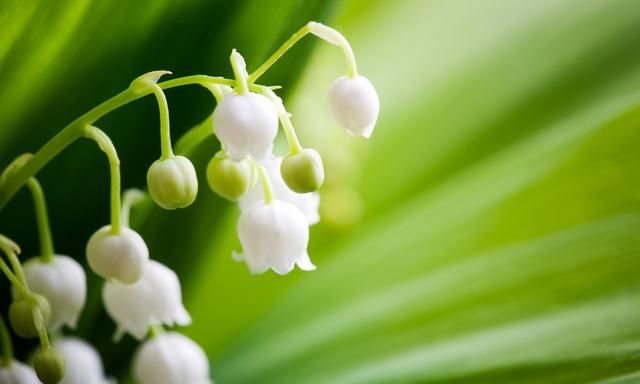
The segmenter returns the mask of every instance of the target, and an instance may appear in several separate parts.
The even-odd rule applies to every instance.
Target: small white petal
[[[367,138],[371,136],[373,130],[378,117],[380,105],[378,95],[370,81],[366,78],[362,76],[356,76],[355,78],[343,77],[338,78],[333,84],[330,89],[327,97],[329,110],[334,120],[350,134]]]
[[[278,118],[276,109],[266,97],[250,92],[246,94],[233,93],[225,95],[214,111],[213,116],[215,133],[221,142],[224,149],[234,161],[241,161],[249,155],[258,160],[266,158],[271,152],[278,128]]]
[[[0,384],[39,384],[41,383],[32,367],[26,365],[18,361],[13,360],[11,364],[5,367],[0,366]]]
[[[51,262],[43,262],[41,258],[33,258],[24,264],[24,272],[29,288],[47,299],[51,307],[52,313],[50,324],[50,330],[55,331],[65,325],[74,329],[84,306],[86,298],[86,275],[80,264],[70,257],[56,254]]]
[[[311,271],[316,270],[316,266],[312,263],[307,253],[305,255],[299,258],[296,263],[301,270],[307,271]]]
[[[120,328],[138,339],[144,338],[150,326],[160,324],[169,325],[187,325],[191,323],[191,317],[183,306],[180,283],[175,272],[163,265],[153,260],[149,260],[142,276],[136,283],[128,285],[113,281],[107,282],[103,289],[103,302],[108,313]]]
[[[111,226],[107,225],[98,230],[90,239],[87,245],[87,256],[88,262],[92,270],[97,274],[106,279],[112,278],[127,284],[135,283],[141,276],[149,256],[148,249],[143,239],[137,232],[125,227],[121,228],[120,233],[116,235],[111,233]]]
[[[272,156],[262,163],[265,167],[273,188],[274,194],[276,199],[290,203],[296,206],[306,217],[309,225],[316,224],[320,219],[318,211],[320,200],[320,195],[316,192],[299,194],[293,191],[287,186],[282,177],[280,170],[280,166],[283,159],[282,157]],[[243,211],[255,204],[264,200],[263,193],[260,183],[256,183],[252,188],[239,199],[239,206]]]
[[[251,272],[255,274],[264,273],[269,267],[279,274],[286,274],[292,270],[295,264],[299,262],[309,271],[312,265],[308,259],[307,250],[309,235],[309,229],[307,221],[303,214],[292,204],[277,200],[269,204],[257,203],[242,212],[238,222],[238,235],[243,248],[245,261]]]
[[[65,373],[63,379],[60,384],[106,384],[114,382],[105,377],[102,361],[95,348],[81,339],[69,337],[56,342],[54,346],[64,357],[65,363]]]
[[[204,351],[192,340],[181,334],[173,332],[169,332],[158,336],[145,342],[138,350],[134,358],[133,373],[136,380],[141,384],[212,384],[209,374],[209,363]]]

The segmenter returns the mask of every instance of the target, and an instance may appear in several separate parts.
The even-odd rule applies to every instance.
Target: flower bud
[[[144,338],[151,326],[163,324],[169,326],[177,324],[183,326],[191,323],[191,317],[183,306],[180,282],[175,272],[160,263],[153,260],[149,260],[142,276],[136,283],[127,285],[112,281],[106,283],[103,290],[103,302],[108,313],[114,321],[118,322],[118,327],[138,339]]]
[[[18,298],[13,301],[9,309],[9,321],[15,333],[19,336],[25,338],[33,338],[38,336],[38,330],[35,323],[34,315],[34,311],[40,311],[45,324],[43,325],[48,325],[51,319],[51,308],[46,298],[38,294],[34,294],[33,298]]]
[[[253,185],[255,179],[253,169],[247,159],[237,162],[230,159],[224,152],[220,152],[212,158],[207,167],[207,179],[210,187],[215,193],[228,200],[235,201],[245,194],[249,188]]]
[[[33,292],[41,295],[46,298],[51,308],[51,320],[49,330],[56,331],[65,324],[74,329],[85,303],[86,295],[86,276],[84,270],[77,261],[67,256],[56,254],[51,262],[45,262],[38,258],[33,258],[24,264],[24,273],[29,287]]]
[[[295,192],[300,193],[304,193],[313,192],[319,189],[324,180],[324,170],[321,158],[317,151],[308,148],[298,152],[287,155],[283,160],[280,167],[281,174],[283,179],[289,188]]]
[[[0,383],[15,384],[41,384],[33,368],[13,359],[8,365],[0,365]]]
[[[315,224],[320,221],[319,208],[320,197],[318,193],[314,192],[310,193],[296,193],[289,188],[283,179],[281,172],[281,165],[283,158],[274,156],[263,162],[272,186],[276,199],[290,203],[297,207],[305,216],[309,225]],[[244,211],[259,202],[263,201],[264,195],[261,187],[258,182],[245,194],[238,200],[241,211]]]
[[[278,128],[278,115],[274,106],[265,96],[250,92],[245,94],[234,93],[225,95],[214,111],[213,115],[214,129],[215,133],[221,142],[224,149],[234,161],[241,161],[249,155],[258,160],[266,158],[271,152]]]
[[[192,340],[181,334],[173,332],[168,332],[146,341],[138,350],[134,358],[133,373],[134,377],[138,383],[143,384],[211,384],[208,360],[203,350]]]
[[[46,348],[38,351],[35,356],[33,364],[36,373],[39,379],[45,384],[59,384],[64,375],[65,369],[64,359],[61,353],[52,348]]]
[[[362,76],[358,76],[351,78],[345,76],[337,79],[330,88],[328,95],[328,104],[329,110],[335,121],[349,133],[356,136],[361,136],[366,138],[370,137],[374,128],[379,112],[379,99],[375,89],[368,79]]]
[[[157,204],[163,208],[168,209],[184,208],[192,204],[196,197],[198,189],[198,182],[196,172],[194,167],[190,160],[183,156],[175,156],[170,158],[157,160],[152,164],[147,173],[147,179],[150,195]]]
[[[244,254],[233,254],[235,261],[245,261],[252,274],[262,274],[270,268],[277,273],[283,275],[291,271],[296,263],[301,270],[310,271],[316,268],[311,262],[307,253],[307,248],[309,236],[309,228],[307,220],[300,210],[290,203],[276,200],[269,204],[259,203],[252,206],[242,213],[238,221],[238,235],[243,248]]]
[[[102,360],[96,350],[89,344],[81,339],[70,337],[65,337],[55,343],[55,348],[63,355],[65,364],[65,373],[60,384],[106,384],[111,382],[105,376]]]
[[[111,226],[108,225],[101,228],[93,234],[88,243],[86,252],[89,265],[94,272],[105,279],[115,279],[126,284],[131,284],[136,282],[142,275],[144,268],[149,257],[148,249],[142,237],[136,232],[129,228],[123,227],[118,235],[111,233]]]

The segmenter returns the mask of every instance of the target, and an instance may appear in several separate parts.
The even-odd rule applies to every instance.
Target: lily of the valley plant
[[[13,286],[13,300],[8,313],[9,325],[18,336],[26,338],[39,337],[40,347],[29,364],[14,360],[9,329],[0,316],[0,336],[3,351],[0,378],[1,383],[35,383],[98,384],[113,382],[105,374],[98,354],[89,344],[71,336],[62,336],[62,327],[74,328],[81,314],[87,293],[85,271],[72,257],[55,253],[43,190],[34,176],[52,159],[75,140],[83,137],[93,140],[107,156],[111,177],[110,206],[111,220],[92,235],[86,246],[87,261],[93,272],[105,279],[102,295],[105,308],[116,324],[115,341],[126,332],[142,342],[133,360],[132,375],[141,384],[211,384],[209,361],[197,343],[183,335],[164,328],[191,324],[191,317],[183,305],[179,278],[171,269],[151,259],[144,240],[128,223],[129,212],[146,194],[137,190],[121,191],[119,161],[116,149],[107,134],[94,125],[106,114],[136,99],[153,94],[159,105],[161,146],[159,159],[150,165],[147,175],[148,193],[156,204],[165,209],[187,208],[196,199],[198,191],[197,170],[187,157],[174,154],[170,135],[169,110],[163,89],[195,84],[209,89],[218,103],[213,113],[211,131],[220,141],[222,150],[214,154],[206,170],[207,180],[212,190],[223,198],[240,203],[241,212],[236,229],[243,250],[232,255],[235,260],[245,262],[251,274],[262,274],[270,269],[279,274],[287,274],[296,266],[305,271],[316,270],[308,254],[309,226],[318,222],[319,189],[323,183],[324,171],[320,153],[299,143],[287,109],[275,92],[279,88],[255,83],[283,54],[305,35],[312,34],[342,49],[347,63],[347,74],[335,81],[328,94],[328,108],[335,121],[350,134],[369,138],[374,128],[379,110],[378,95],[369,80],[358,74],[354,55],[348,41],[336,30],[312,21],[297,32],[265,62],[249,75],[241,53],[233,49],[230,59],[235,79],[202,75],[188,76],[158,83],[169,71],[154,71],[138,77],[127,89],[72,122],[34,154],[21,155],[5,169],[0,179],[0,210],[24,185],[28,186],[33,196],[40,241],[40,255],[21,262],[19,245],[0,234],[0,248],[7,259],[0,257],[0,267]],[[288,141],[289,153],[284,157],[275,156],[272,148],[280,124]]]

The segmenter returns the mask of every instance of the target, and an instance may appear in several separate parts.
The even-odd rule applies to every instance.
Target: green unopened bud
[[[157,204],[163,208],[168,209],[184,208],[192,204],[196,197],[198,189],[198,181],[194,166],[185,156],[174,156],[167,159],[161,159],[154,162],[149,169],[147,175],[147,179],[150,195]]]
[[[282,161],[280,169],[282,177],[289,188],[295,192],[300,193],[306,193],[318,190],[323,183],[324,179],[324,171],[321,157],[316,150],[307,148],[301,151],[287,155]]]
[[[13,329],[18,336],[25,338],[33,338],[38,336],[38,332],[34,318],[34,310],[38,310],[40,311],[45,322],[45,326],[50,323],[51,315],[51,308],[49,302],[43,296],[35,294],[33,298],[19,298],[13,301],[9,309],[9,320]]]
[[[239,162],[235,162],[222,152],[220,152],[212,158],[207,167],[207,178],[210,188],[216,193],[222,197],[231,201],[235,201],[245,194],[255,181],[255,176],[253,170],[249,161],[245,159]]]
[[[45,348],[38,351],[35,356],[33,364],[36,373],[39,379],[45,384],[56,384],[60,382],[64,376],[65,368],[64,358],[60,352],[52,348]]]

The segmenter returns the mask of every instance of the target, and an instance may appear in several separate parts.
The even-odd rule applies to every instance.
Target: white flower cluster
[[[248,76],[242,57],[234,50],[231,60],[239,84],[237,88],[224,93],[213,114],[214,131],[221,143],[223,150],[211,160],[207,171],[208,181],[214,192],[232,201],[238,201],[241,211],[237,229],[244,253],[233,253],[234,261],[245,261],[251,274],[260,274],[270,269],[279,274],[287,274],[297,265],[302,271],[316,270],[307,253],[309,226],[318,222],[319,194],[315,191],[321,186],[324,176],[321,158],[316,151],[300,147],[290,122],[290,115],[285,110],[281,100],[269,89],[259,89],[256,93],[240,83]],[[373,131],[379,111],[379,101],[376,91],[366,78],[357,74],[339,78],[332,86],[328,95],[328,105],[332,116],[348,133],[368,138]],[[290,140],[290,153],[284,158],[273,154],[273,144],[278,128],[278,118]],[[261,170],[267,175],[256,184],[256,176]]]
[[[255,84],[255,80],[282,54],[277,52],[250,76],[247,72],[244,60],[235,49],[230,56],[235,78],[235,88],[232,80],[216,78],[220,84],[208,84],[219,102],[212,115],[214,133],[221,142],[222,150],[212,158],[207,167],[207,180],[212,190],[224,198],[237,202],[241,211],[237,226],[238,236],[244,252],[231,255],[236,261],[245,262],[251,274],[262,274],[270,269],[281,275],[287,274],[296,266],[305,272],[317,269],[308,256],[309,228],[320,220],[318,212],[320,199],[317,191],[325,180],[322,159],[316,150],[301,147],[285,106],[272,88]],[[191,323],[191,317],[183,305],[181,285],[176,273],[163,264],[149,258],[149,250],[143,238],[128,226],[128,215],[132,204],[143,193],[125,194],[125,203],[121,205],[119,160],[115,148],[107,135],[96,127],[84,126],[84,135],[95,140],[108,157],[111,177],[111,224],[98,229],[90,238],[86,247],[87,261],[93,272],[105,279],[102,296],[106,311],[117,325],[116,340],[126,333],[143,342],[135,354],[131,373],[140,384],[211,384],[208,360],[202,348],[187,337],[174,331],[165,331],[164,327],[185,326]],[[32,178],[29,185],[34,196],[41,240],[41,256],[20,264],[17,245],[0,234],[0,249],[12,259],[13,272],[3,263],[2,270],[12,282],[14,299],[9,309],[9,321],[18,337],[40,337],[41,347],[34,355],[32,368],[12,359],[11,348],[6,348],[0,371],[0,384],[60,383],[65,384],[106,384],[115,382],[106,377],[100,355],[92,346],[77,338],[63,337],[50,343],[49,332],[60,333],[64,326],[75,328],[86,301],[87,293],[86,275],[79,263],[70,257],[54,253],[43,194],[40,185]],[[158,79],[168,71],[154,71],[135,79],[127,91],[134,95],[155,94],[160,111],[161,157],[151,165],[147,173],[149,196],[164,209],[184,208],[192,204],[198,192],[198,181],[195,167],[186,157],[173,154],[170,136],[168,104]],[[366,77],[358,75],[350,45],[337,31],[318,23],[310,22],[293,37],[311,33],[343,48],[348,62],[348,75],[336,80],[328,92],[328,108],[333,119],[350,134],[367,138],[371,136],[379,113],[379,100],[374,88]],[[272,152],[280,123],[289,143],[289,153],[283,157]],[[31,155],[25,155],[16,160],[0,176],[0,184],[27,162]],[[0,336],[4,345],[11,343],[2,321]]]
[[[148,249],[141,236],[129,228],[121,228],[120,233],[111,233],[108,226],[97,231],[87,244],[87,256],[95,272],[108,279],[103,288],[103,302],[107,312],[118,325],[117,338],[123,333],[128,333],[142,341],[153,327],[172,326],[177,325],[184,326],[191,323],[191,317],[183,305],[180,282],[175,272],[162,264],[148,258]],[[173,332],[153,336],[142,344],[134,361],[134,370],[136,378],[140,383],[158,383],[177,384],[186,383],[203,384],[210,383],[208,362],[202,349],[185,336]]]

